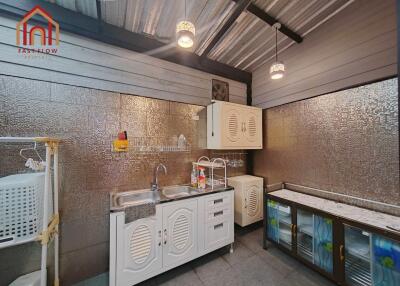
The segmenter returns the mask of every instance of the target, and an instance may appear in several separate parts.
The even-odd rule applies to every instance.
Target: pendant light
[[[271,65],[270,70],[270,75],[271,79],[280,79],[284,76],[285,68],[283,62],[279,62],[278,59],[278,43],[277,34],[278,28],[279,30],[281,26],[280,23],[276,23],[272,26],[275,28],[275,62]]]
[[[177,23],[176,30],[176,37],[178,45],[183,48],[190,48],[194,45],[195,28],[194,24],[189,21],[187,21],[186,8],[186,0],[185,1],[185,20],[180,21]]]

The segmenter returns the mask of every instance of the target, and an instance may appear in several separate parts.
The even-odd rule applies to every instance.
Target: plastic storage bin
[[[38,173],[18,174],[0,178],[0,248],[28,242],[35,239],[42,229],[43,215],[43,209],[45,174],[42,172]],[[52,196],[50,191],[49,196],[49,218],[52,214]]]
[[[21,276],[10,284],[9,286],[40,286],[40,277],[41,271],[38,271],[34,272]]]

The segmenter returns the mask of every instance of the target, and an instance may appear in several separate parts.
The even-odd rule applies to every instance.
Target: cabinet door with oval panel
[[[243,129],[244,135],[243,139],[244,141],[243,145],[245,146],[258,147],[262,148],[262,115],[260,111],[261,110],[256,110],[252,108],[248,108],[248,110],[247,111],[243,113]]]
[[[250,224],[258,221],[263,218],[262,209],[262,189],[260,192],[260,187],[257,185],[250,185],[245,191],[245,209],[247,216],[247,222],[245,223]]]
[[[123,225],[124,231],[124,235],[119,236],[117,246],[117,254],[120,257],[124,258],[118,261],[123,264],[118,267],[121,272],[118,276],[118,285],[133,285],[143,280],[144,277],[150,277],[153,273],[161,270],[162,266],[162,220],[159,213],[155,216],[137,220]]]
[[[164,238],[163,257],[163,268],[169,268],[190,260],[197,252],[197,229],[196,225],[197,217],[197,200],[185,200],[183,201],[169,204],[163,207],[163,234]]]
[[[222,133],[222,144],[226,147],[232,146],[233,147],[240,145],[243,137],[243,126],[244,128],[240,106],[232,104],[225,104],[222,109],[222,117],[223,117],[222,121],[224,125]]]

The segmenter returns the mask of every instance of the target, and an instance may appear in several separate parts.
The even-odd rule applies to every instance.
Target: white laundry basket
[[[37,271],[21,276],[10,284],[8,285],[11,286],[40,286],[40,277],[41,273],[40,271]]]
[[[42,230],[43,214],[43,199],[45,180],[45,174],[42,172],[38,173],[18,174],[0,178],[0,248],[33,241]],[[52,214],[52,195],[49,191],[49,218]]]

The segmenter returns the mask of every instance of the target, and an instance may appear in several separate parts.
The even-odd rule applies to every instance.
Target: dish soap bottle
[[[196,188],[197,186],[198,188],[197,180],[198,182],[196,167],[195,169],[195,165],[193,165],[191,175],[191,186]]]
[[[201,189],[205,189],[206,187],[206,179],[204,171],[204,168],[203,167],[199,167],[199,172],[200,170],[198,178],[198,188]]]

